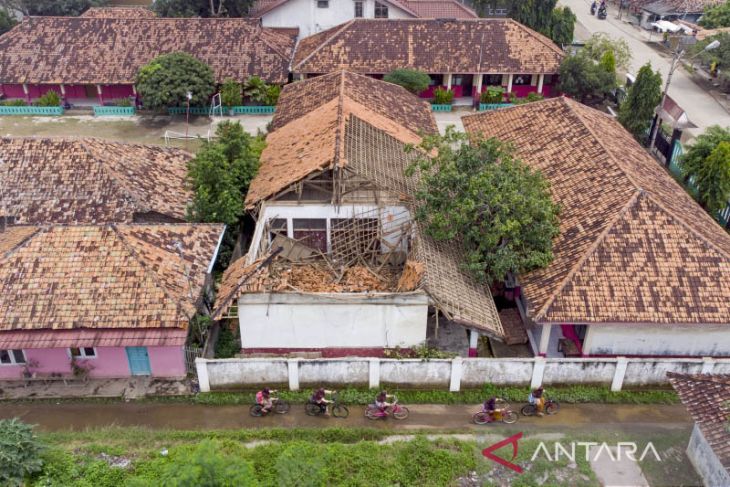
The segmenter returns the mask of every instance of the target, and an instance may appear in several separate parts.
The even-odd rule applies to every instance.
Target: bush
[[[412,93],[418,94],[427,89],[430,84],[431,80],[429,75],[421,71],[408,69],[396,69],[384,76],[383,80],[401,86]]]
[[[514,103],[519,104],[525,104],[537,101],[543,100],[544,96],[535,92],[531,92],[525,97],[517,99]]]
[[[122,98],[114,101],[114,106],[121,107],[129,107],[133,106],[133,105],[132,101],[128,98]]]
[[[0,420],[0,485],[6,486],[17,486],[24,485],[26,478],[41,471],[43,465],[42,454],[44,447],[33,432],[33,427],[14,418],[7,420]]]
[[[327,477],[325,471],[325,464],[326,460],[324,448],[320,445],[316,443],[295,442],[281,453],[276,461],[275,466],[278,478],[279,485],[295,487],[317,487],[327,485]]]
[[[233,80],[228,78],[223,84],[221,88],[221,102],[224,106],[229,107],[240,106],[242,103],[242,96],[241,85]]]
[[[60,106],[61,102],[60,94],[52,90],[42,96],[38,98],[35,102],[35,106],[42,107],[55,107]]]
[[[505,88],[501,86],[489,86],[485,91],[481,93],[480,98],[480,102],[486,104],[496,104],[504,102],[504,98]]]
[[[451,104],[453,100],[454,94],[452,90],[439,87],[435,90],[434,95],[433,104],[442,105]]]
[[[265,106],[275,106],[278,102],[279,97],[281,92],[281,87],[277,85],[268,85],[263,101]]]
[[[21,99],[11,99],[13,100],[0,101],[0,106],[26,106],[28,105],[26,101]]]
[[[244,93],[253,101],[266,106],[272,106],[277,104],[281,89],[278,85],[270,85],[257,76],[253,76],[248,79],[244,85]]]
[[[224,323],[221,326],[217,342],[215,348],[215,358],[233,358],[240,350],[240,343],[237,337],[231,329]]]
[[[136,80],[137,90],[146,108],[155,110],[175,106],[181,106],[188,101],[186,94],[191,93],[190,106],[202,106],[206,105],[215,88],[214,78],[212,69],[204,63],[189,54],[181,52],[160,55],[146,65],[140,68]]]

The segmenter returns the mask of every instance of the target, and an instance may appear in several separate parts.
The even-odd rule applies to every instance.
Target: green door
[[[151,368],[149,360],[148,352],[146,347],[126,347],[126,351],[128,359],[131,375],[151,375]]]

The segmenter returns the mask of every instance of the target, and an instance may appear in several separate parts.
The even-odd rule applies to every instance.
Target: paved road
[[[442,430],[472,432],[500,429],[540,432],[591,431],[657,431],[685,429],[692,423],[682,405],[633,405],[565,404],[557,415],[540,418],[522,416],[517,423],[508,427],[501,425],[478,426],[471,423],[471,415],[479,409],[479,405],[410,405],[410,418],[403,421],[387,420],[372,421],[365,418],[363,406],[350,406],[350,415],[347,419],[305,416],[303,405],[293,405],[287,415],[273,415],[262,418],[251,418],[248,413],[248,406],[209,406],[186,404],[171,404],[122,402],[106,404],[76,403],[0,403],[0,418],[18,417],[45,430],[77,430],[114,425],[123,426],[138,426],[154,429],[225,429],[287,427],[373,427],[404,430]]]
[[[609,4],[608,20],[601,20],[589,14],[591,0],[560,0],[561,4],[568,6],[573,10],[582,26],[576,26],[576,37],[583,40],[594,33],[604,32],[614,37],[622,37],[628,42],[633,54],[630,72],[636,73],[641,66],[649,61],[655,69],[659,70],[665,80],[671,64],[671,59],[665,57],[646,44],[641,34],[633,27],[615,18],[617,14],[616,7]],[[707,127],[714,124],[725,126],[730,126],[730,114],[709,94],[692,81],[688,75],[681,68],[675,71],[670,88],[669,93],[686,111],[690,119],[698,128],[688,130],[694,135],[701,133]]]

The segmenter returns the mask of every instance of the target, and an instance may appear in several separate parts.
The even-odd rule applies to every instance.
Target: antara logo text
[[[584,457],[586,461],[596,461],[605,455],[612,461],[621,461],[622,457],[634,461],[642,461],[649,455],[653,455],[656,461],[661,462],[662,460],[652,442],[648,442],[642,450],[636,442],[619,442],[613,445],[605,442],[601,443],[595,442],[571,442],[567,443],[555,442],[551,450],[544,442],[540,442],[531,457],[531,462],[541,457],[554,462],[564,459],[574,462],[577,455]],[[524,435],[520,432],[486,448],[481,452],[485,457],[497,463],[518,473],[522,473],[523,469],[513,462],[517,457],[519,450],[518,442]],[[512,445],[512,460],[507,460],[494,454],[494,452],[508,445]]]

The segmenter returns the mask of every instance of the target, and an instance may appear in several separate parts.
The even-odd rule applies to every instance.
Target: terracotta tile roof
[[[457,0],[448,1],[434,0],[404,0],[400,3],[407,5],[410,9],[416,13],[418,18],[455,19],[480,18],[476,12]]]
[[[1,208],[6,208],[9,216],[15,217],[16,223],[53,223],[57,224],[80,223],[132,222],[135,213],[155,212],[173,219],[184,220],[187,205],[192,195],[186,184],[187,164],[192,155],[182,150],[152,146],[125,144],[91,138],[77,139],[33,138],[0,138],[0,177],[4,183],[0,198]]]
[[[49,329],[64,330],[87,328],[124,329],[149,328],[185,328],[189,319],[194,313],[223,229],[223,225],[193,224],[170,225],[134,225],[66,226],[43,228],[0,258],[0,331]]]
[[[633,8],[646,9],[651,12],[655,12],[662,15],[672,13],[700,13],[709,8],[723,3],[727,0],[662,0],[658,1],[652,0],[635,0],[631,2]]]
[[[436,73],[557,73],[564,54],[551,40],[510,19],[421,20],[417,19],[356,19],[301,40],[296,49],[291,71],[298,73],[327,73],[341,69],[367,74],[387,73],[397,68],[409,68]]]
[[[274,122],[275,130],[267,136],[267,145],[262,154],[259,172],[251,184],[246,199],[246,206],[250,207],[318,171],[346,165],[346,127],[356,118],[369,124],[403,143],[418,144],[420,139],[416,132],[435,133],[437,129],[430,107],[425,103],[396,85],[349,73],[340,72],[288,85],[282,93]],[[378,148],[371,144],[373,152]]]
[[[142,18],[28,17],[12,30],[0,37],[0,83],[134,84],[138,69],[159,55],[179,51],[187,52],[209,65],[213,69],[217,82],[229,78],[242,81],[255,74],[272,83],[285,83],[288,79],[290,62],[296,38],[273,29],[262,28],[258,19]]]
[[[160,346],[184,346],[187,341],[187,328],[171,328],[169,329],[85,329],[63,330],[27,330],[4,332],[0,332],[0,349],[58,348],[83,347]]]
[[[552,198],[562,206],[560,232],[553,245],[554,261],[546,268],[519,277],[533,320],[548,323],[637,323],[682,324],[730,323],[730,237],[615,120],[607,115],[565,98],[558,98],[489,113],[463,117],[466,131],[512,142],[523,161],[542,172],[551,184]]]
[[[725,469],[730,473],[730,375],[690,375],[671,373],[667,373],[670,382],[679,395],[682,402],[701,431],[704,437]]]
[[[7,253],[11,251],[39,230],[35,227],[29,226],[9,226],[4,231],[0,231],[0,259]]]
[[[148,8],[140,6],[126,6],[124,7],[92,7],[85,11],[80,17],[89,18],[112,18],[123,19],[128,18],[132,19],[145,18],[153,18],[157,17],[155,12]]]
[[[528,339],[527,333],[519,311],[517,308],[508,308],[499,311],[499,318],[505,332],[505,343],[508,345],[522,344],[527,343]]]

